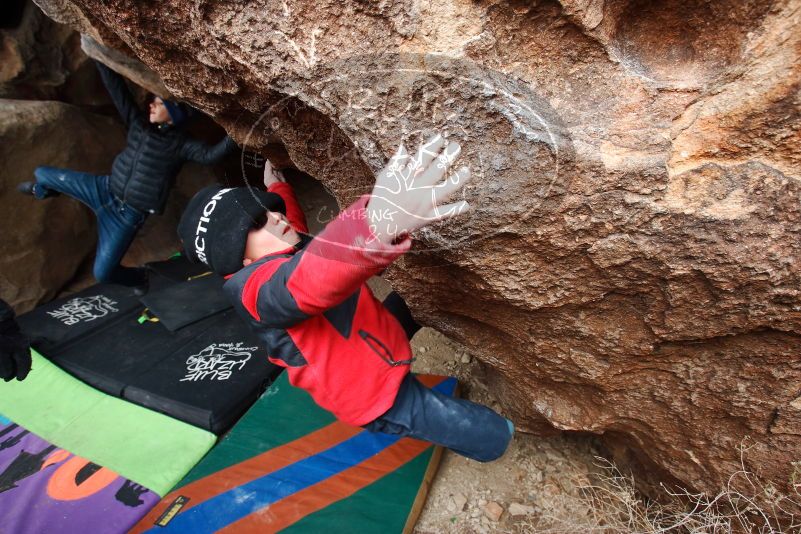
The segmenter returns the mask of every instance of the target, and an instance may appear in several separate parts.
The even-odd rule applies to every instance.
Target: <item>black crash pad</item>
[[[231,310],[197,324],[197,335],[176,349],[168,356],[130,380],[123,393],[123,398],[217,433],[223,433],[241,416],[280,372],[281,368],[270,364],[266,358],[266,352],[256,340],[246,324]]]
[[[166,260],[147,263],[146,267],[150,273],[150,288],[151,292],[168,286],[176,282],[180,282],[198,277],[210,272],[207,266],[201,263],[191,263],[184,255],[176,255]]]
[[[151,315],[156,317],[167,329],[173,332],[207,317],[233,307],[222,289],[225,280],[216,274],[210,273],[197,277],[176,283],[162,289],[151,291],[140,300],[146,305]]]
[[[67,347],[70,343],[78,340],[90,333],[102,330],[121,318],[141,308],[139,298],[131,288],[109,284],[97,284],[68,297],[55,300],[18,317],[19,328],[31,338],[36,349],[45,354],[59,348]]]
[[[268,362],[265,351],[255,336],[231,308],[207,316],[172,332],[160,322],[140,321],[140,316],[145,307],[129,289],[116,286],[96,285],[67,299],[61,299],[20,316],[19,321],[23,332],[34,340],[33,346],[53,362],[95,388],[219,434],[226,431],[280,372],[281,368]],[[65,310],[74,310],[73,316],[91,316],[90,306],[65,305],[77,297],[95,298],[99,295],[109,300],[96,298],[92,301],[117,309],[89,320],[64,322]],[[184,283],[156,274],[160,292]],[[202,286],[208,291],[214,289],[211,283]]]

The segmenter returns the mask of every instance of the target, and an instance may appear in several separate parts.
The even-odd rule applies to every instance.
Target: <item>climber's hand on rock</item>
[[[414,155],[409,155],[402,144],[378,176],[367,207],[367,214],[371,231],[379,241],[389,244],[432,222],[448,219],[463,213],[469,209],[469,204],[464,200],[451,203],[445,203],[470,180],[470,170],[465,166],[450,174],[451,167],[461,151],[460,145],[455,142],[448,142],[440,135],[436,135],[421,145]]]
[[[272,184],[286,181],[285,178],[280,170],[275,169],[269,160],[265,158],[264,162],[265,162],[263,179],[265,187],[269,188]]]

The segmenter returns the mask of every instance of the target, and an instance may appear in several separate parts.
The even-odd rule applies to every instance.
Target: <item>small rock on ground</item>
[[[494,501],[489,501],[483,508],[484,513],[487,518],[494,522],[499,521],[505,509],[498,503]]]
[[[457,493],[452,496],[452,502],[454,506],[456,512],[460,512],[464,510],[467,503],[467,498],[461,493]]]
[[[508,513],[513,517],[519,517],[534,514],[536,510],[533,506],[524,505],[520,503],[511,503],[508,509]]]

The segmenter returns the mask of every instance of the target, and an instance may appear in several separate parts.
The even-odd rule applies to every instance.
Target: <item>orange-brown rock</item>
[[[3,14],[0,23],[0,97],[23,99],[80,100],[85,103],[91,103],[96,94],[92,89],[91,79],[94,69],[91,65],[86,65],[85,57],[80,51],[78,34],[67,26],[59,24],[46,17],[34,4],[27,0],[12,0],[3,6]]]
[[[466,344],[496,370],[497,386],[520,428],[590,432],[601,435],[614,450],[660,476],[697,490],[716,492],[740,466],[739,445],[747,439],[746,466],[786,493],[801,457],[801,96],[801,1],[797,0],[623,0],[383,2],[287,0],[240,2],[176,0],[166,15],[158,2],[126,0],[37,0],[47,13],[114,47],[123,46],[158,73],[170,91],[215,117],[238,141],[255,149],[282,141],[296,166],[321,180],[343,203],[365,189],[398,141],[439,129],[460,140],[475,177],[466,195],[475,209],[461,221],[420,232],[417,248],[389,273],[421,320]]]

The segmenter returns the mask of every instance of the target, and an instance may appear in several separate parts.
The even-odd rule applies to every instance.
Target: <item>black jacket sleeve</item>
[[[105,65],[95,60],[95,62],[102,80],[123,121],[129,126],[137,117],[141,113],[136,105],[133,97],[122,76],[115,72]]]
[[[197,140],[187,138],[182,147],[181,154],[184,159],[207,165],[216,163],[235,149],[237,145],[228,135],[215,145],[209,145]]]

